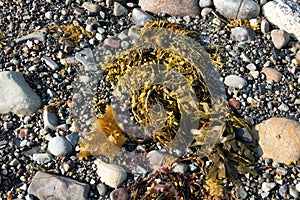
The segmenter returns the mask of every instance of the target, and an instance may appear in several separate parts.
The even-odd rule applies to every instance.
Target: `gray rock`
[[[243,188],[238,187],[235,192],[237,198],[243,200],[247,198],[248,194]]]
[[[276,174],[283,176],[285,176],[287,174],[287,170],[283,167],[277,167],[276,170]]]
[[[107,191],[107,186],[105,184],[101,183],[97,185],[97,189],[100,196],[102,196],[106,195]]]
[[[33,157],[32,159],[37,162],[43,163],[47,163],[47,162],[51,161],[52,157],[51,154],[45,153],[35,153],[32,155]]]
[[[277,49],[281,49],[287,45],[290,39],[290,37],[289,33],[285,32],[284,30],[276,29],[271,31],[271,35],[272,41],[274,45]]]
[[[293,185],[289,185],[289,194],[296,199],[300,198],[299,197],[299,192],[297,191],[295,186]]]
[[[134,8],[132,12],[132,17],[131,19],[133,23],[140,26],[144,26],[147,22],[151,20],[155,20],[155,18],[149,14],[142,10],[138,8]]]
[[[289,106],[283,103],[278,107],[278,110],[286,112],[289,111]]]
[[[276,70],[272,68],[268,67],[263,67],[262,70],[262,74],[263,72],[266,76],[266,79],[269,81],[279,82],[282,78],[282,74]]]
[[[247,142],[251,142],[253,141],[253,137],[252,136],[248,131],[246,128],[239,128],[239,130],[238,128],[236,132],[238,139],[239,137],[242,141]]]
[[[276,183],[274,182],[263,182],[262,184],[262,188],[261,186],[262,191],[267,192],[268,192],[273,189],[276,185]]]
[[[123,16],[128,14],[128,10],[122,5],[118,2],[114,2],[114,7],[113,14],[116,16]]]
[[[199,0],[159,0],[161,1],[153,0],[139,0],[139,6],[141,6],[142,10],[147,11],[158,14],[159,13],[165,13],[169,14],[173,16],[182,16],[180,17],[187,16],[198,16],[200,13]]]
[[[175,172],[184,174],[187,170],[188,169],[188,165],[184,163],[180,163],[177,162],[173,163],[172,167],[174,167],[173,170]]]
[[[55,112],[53,112],[49,106],[45,106],[44,108],[43,115],[44,129],[47,129],[48,128],[52,130],[55,130],[58,125],[58,120]]]
[[[247,85],[247,81],[243,78],[236,75],[229,75],[227,76],[226,76],[224,81],[225,85],[226,85],[230,87],[238,88],[240,89],[246,86]]]
[[[295,187],[298,192],[300,192],[300,182],[298,183],[297,183]]]
[[[199,2],[199,6],[202,8],[209,7],[213,6],[213,4],[212,0],[200,0]]]
[[[0,73],[0,97],[1,95],[0,104],[0,113],[3,114],[10,112],[14,113],[19,116],[23,116],[30,115],[37,111],[41,106],[41,100],[39,96],[33,91],[23,77],[23,75],[21,72],[5,71]]]
[[[49,141],[48,148],[49,152],[54,155],[57,156],[67,156],[72,154],[73,152],[72,144],[64,137],[62,137],[58,136],[53,138]]]
[[[79,137],[77,133],[73,132],[72,133],[66,136],[66,139],[74,146],[78,144]]]
[[[280,195],[284,198],[286,198],[287,192],[287,186],[286,185],[282,185],[282,187],[281,185],[278,191]]]
[[[57,70],[59,68],[58,64],[49,57],[47,56],[43,56],[42,59],[52,70]]]
[[[125,200],[129,199],[129,196],[127,191],[123,188],[119,188],[114,190],[110,193],[110,200]]]
[[[251,0],[225,0],[227,1],[221,0],[214,0],[214,5],[216,8],[218,12],[227,18],[232,19],[250,19],[255,18],[259,15],[260,11],[260,7],[258,4]]]
[[[276,0],[266,3],[263,7],[263,12],[269,22],[276,25],[277,26],[281,29],[295,36],[299,41],[300,39],[300,5],[294,2],[293,2],[286,0]]]
[[[273,117],[255,126],[255,128],[258,132],[259,136],[259,144],[261,148],[263,154],[262,156],[266,158],[271,158],[275,161],[279,163],[283,163],[297,161],[300,157],[300,124],[299,122],[284,118],[277,118]]]
[[[92,50],[88,47],[85,48],[75,54],[75,59],[84,65],[86,71],[96,71],[98,68],[95,62],[95,61]]]
[[[213,11],[213,9],[211,8],[203,8],[201,11],[201,17],[206,18],[207,15]]]
[[[91,13],[98,13],[100,11],[101,7],[98,5],[94,3],[88,2],[84,2],[82,5],[82,7]]]
[[[52,19],[53,18],[53,14],[52,11],[49,11],[45,13],[45,17],[48,19]]]
[[[31,183],[28,189],[28,193],[33,195],[40,199],[50,199],[55,200],[53,199],[67,200],[71,199],[82,200],[87,200],[90,186],[87,184],[83,183],[64,177],[56,176],[52,174],[45,173],[38,171],[33,178]]]
[[[270,25],[268,21],[264,19],[261,21],[261,32],[264,34],[268,33],[270,30]]]
[[[46,38],[46,35],[44,33],[40,32],[34,32],[32,33],[31,33],[27,35],[21,37],[14,40],[17,44],[18,43],[29,40],[38,40],[44,42],[45,42]]]
[[[244,27],[236,27],[232,29],[231,30],[231,34],[230,36],[232,40],[237,41],[252,41],[254,40],[256,35],[254,30],[250,28]]]
[[[120,40],[117,38],[106,38],[103,43],[108,46],[116,49],[120,47]]]

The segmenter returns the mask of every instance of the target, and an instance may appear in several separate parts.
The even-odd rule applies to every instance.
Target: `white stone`
[[[155,18],[149,14],[142,10],[138,8],[134,8],[132,12],[132,19],[131,19],[133,23],[140,26],[144,26],[147,22],[151,20],[155,20]]]
[[[224,82],[226,86],[227,84],[227,86],[236,88],[240,89],[246,86],[247,85],[247,81],[243,78],[236,75],[228,75],[227,77],[226,75]]]
[[[49,152],[54,155],[57,156],[67,156],[72,154],[73,150],[73,148],[71,144],[67,139],[63,137],[58,136],[53,138],[49,141],[48,148]]]
[[[128,10],[122,5],[118,2],[114,2],[114,7],[113,14],[116,16],[123,16],[128,14]]]
[[[263,182],[262,185],[262,189],[261,187],[262,191],[267,192],[268,192],[276,186],[276,183],[274,182]]]

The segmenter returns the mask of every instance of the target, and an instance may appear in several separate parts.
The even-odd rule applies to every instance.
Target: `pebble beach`
[[[176,195],[168,199],[267,199],[300,199],[300,2],[296,0],[165,0],[161,1],[149,0],[95,0],[91,1],[77,0],[60,1],[56,0],[39,1],[35,0],[0,0],[0,172],[0,200],[70,199],[113,200],[140,199],[143,195],[136,188],[155,178],[157,185],[146,185],[148,189],[155,193],[167,193],[175,188]],[[86,108],[93,104],[95,99],[110,103],[114,101],[112,94],[112,86],[104,80],[106,76],[99,72],[98,61],[112,52],[126,51],[138,39],[143,27],[147,22],[158,19],[178,24],[197,35],[195,42],[201,45],[207,52],[218,72],[226,94],[226,103],[230,112],[244,120],[255,134],[250,134],[246,128],[234,128],[234,137],[245,144],[256,144],[257,152],[252,154],[257,158],[251,165],[256,174],[247,173],[238,175],[238,181],[229,178],[222,181],[224,195],[220,195],[204,186],[206,173],[213,161],[208,159],[198,162],[192,149],[188,150],[183,159],[166,172],[160,167],[148,169],[139,166],[134,173],[127,170],[125,161],[121,158],[113,164],[108,164],[92,156],[83,159],[79,157],[81,139],[91,123],[90,113],[86,113]],[[160,147],[150,142],[149,146],[136,146],[137,151],[145,152],[151,166],[157,165],[164,155],[157,151]],[[190,184],[179,183],[174,180],[184,180]],[[162,195],[153,199],[167,199]],[[85,98],[84,94],[95,94]]]

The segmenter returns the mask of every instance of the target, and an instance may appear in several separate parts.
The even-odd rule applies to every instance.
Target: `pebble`
[[[251,0],[225,0],[227,1],[221,0],[215,0],[213,1],[215,8],[216,6],[217,11],[225,17],[231,19],[244,19],[242,20],[255,18],[259,15],[260,11],[260,7],[258,4]]]
[[[142,10],[151,12],[156,14],[161,13],[166,13],[170,15],[177,16],[181,16],[181,17],[190,15],[191,16],[196,17],[194,16],[199,16],[200,13],[199,0],[164,0],[160,1],[154,0],[139,0],[139,5],[142,9]]]
[[[161,165],[161,163],[163,159],[166,155],[162,153],[161,152],[156,150],[151,150],[153,151],[150,151],[147,155],[148,160],[150,165],[152,169],[158,169]]]
[[[274,24],[282,30],[294,35],[299,41],[300,39],[300,5],[296,3],[285,0],[277,0],[275,1],[270,1],[265,4],[262,9],[263,9],[263,13],[267,19],[267,20],[273,24]]]
[[[23,73],[19,72],[7,71],[3,71],[5,72],[0,72],[0,93],[2,96],[5,95],[5,98],[0,98],[0,113],[4,114],[10,112],[11,112],[19,116],[23,116],[30,115],[37,111],[41,106],[41,99],[33,90],[28,84],[23,77]]]
[[[299,122],[285,118],[279,118],[273,117],[255,126],[255,128],[258,132],[259,136],[259,144],[263,152],[263,157],[267,158],[271,158],[275,161],[279,163],[284,163],[296,161],[300,158],[300,132],[298,131],[300,127],[300,122]]]
[[[262,186],[261,188],[263,192],[268,192],[273,189],[276,185],[276,183],[272,182],[264,182],[263,181]]]
[[[265,74],[267,79],[267,80],[276,82],[276,83],[280,81],[282,78],[282,74],[276,70],[272,68],[268,67],[263,67],[261,72]]]
[[[295,186],[297,191],[300,192],[300,182],[295,185],[297,186]]]
[[[110,200],[125,200],[129,199],[129,196],[127,191],[123,188],[119,188],[114,190],[110,193]]]
[[[282,103],[278,108],[278,110],[286,112],[289,111],[289,106],[285,105],[287,104]]]
[[[89,184],[82,183],[69,178],[64,177],[46,173],[38,171],[33,178],[30,185],[29,184],[28,193],[33,195],[37,197],[39,199],[63,199],[69,199],[84,200],[88,199],[88,193],[90,188]]]
[[[132,12],[132,17],[131,19],[133,23],[140,26],[144,26],[145,24],[151,20],[155,20],[155,18],[149,14],[142,10],[138,8],[134,8]]]
[[[58,64],[49,57],[47,56],[43,56],[42,59],[52,70],[56,70],[59,69],[59,68]]]
[[[285,176],[287,174],[287,170],[283,167],[277,167],[276,170],[276,174],[283,176]]]
[[[241,109],[240,108],[241,106],[239,101],[234,98],[230,98],[228,102],[229,106],[235,110]]]
[[[244,190],[246,189],[238,187],[235,191],[235,194],[237,198],[242,200],[247,199],[248,193]]]
[[[65,137],[57,136],[50,140],[48,145],[48,149],[50,153],[56,156],[68,156],[72,154],[73,153],[73,149],[72,145]]]
[[[298,50],[296,54],[295,59],[297,60],[299,67],[300,65],[300,50]]]
[[[52,11],[49,11],[45,13],[45,17],[48,19],[52,19],[53,18],[53,14]]]
[[[259,73],[260,75],[259,71],[258,71],[254,70],[256,71],[251,71],[249,72],[254,79],[258,79],[259,77]]]
[[[33,156],[32,159],[37,162],[43,163],[47,163],[47,162],[51,161],[52,157],[50,154],[46,153],[35,153],[31,156]]]
[[[213,4],[212,0],[200,0],[199,2],[199,6],[202,8],[208,7],[212,7],[213,5]]]
[[[114,2],[114,7],[113,14],[116,16],[123,16],[128,14],[128,12],[127,8],[126,8],[121,4],[118,2]]]
[[[120,40],[112,38],[106,38],[103,43],[106,45],[115,49],[118,49],[120,46]]]
[[[58,124],[58,119],[55,112],[53,112],[51,107],[49,106],[45,106],[43,111],[43,115],[44,129],[48,129],[48,128],[52,130],[55,130],[57,128]]]
[[[107,186],[104,184],[103,183],[99,183],[97,186],[97,190],[100,196],[102,196],[106,195],[107,191]]]
[[[285,32],[284,30],[276,29],[271,31],[271,35],[272,41],[274,45],[277,49],[281,49],[285,47],[288,43],[290,39],[290,37],[289,33]]]
[[[82,7],[91,13],[99,13],[101,8],[100,6],[94,3],[88,2],[84,2],[82,5]]]
[[[299,192],[297,191],[295,186],[293,185],[289,185],[289,193],[293,198],[298,199],[299,197]]]
[[[246,65],[246,68],[251,71],[257,70],[256,69],[256,65],[254,63],[250,63]]]
[[[78,143],[79,137],[77,133],[73,132],[72,133],[66,136],[66,139],[74,146],[76,146]]]
[[[32,33],[31,33],[27,35],[21,37],[14,40],[17,44],[18,43],[29,40],[38,40],[44,42],[45,42],[46,38],[46,35],[44,33],[40,32],[34,32]]]
[[[203,17],[205,19],[209,13],[210,13],[214,10],[211,8],[203,8],[201,11],[201,17]]]
[[[173,170],[175,172],[184,174],[187,170],[188,169],[188,165],[184,163],[182,163],[174,162],[172,167],[174,167]]]
[[[80,62],[80,63],[84,65],[85,69],[85,71],[96,71],[98,68],[95,61],[91,48],[87,47],[85,47],[80,51],[75,53],[75,59]]]
[[[231,29],[231,33],[230,36],[233,41],[240,41],[238,42],[245,41],[250,41],[254,40],[256,34],[255,33],[253,29],[245,27],[236,27]]]
[[[229,75],[225,77],[224,84],[230,87],[236,88],[240,89],[246,86],[247,85],[247,81],[243,78],[236,75]]]
[[[270,25],[268,21],[265,19],[264,18],[261,22],[261,31],[264,35],[265,34],[269,33],[270,29]]]

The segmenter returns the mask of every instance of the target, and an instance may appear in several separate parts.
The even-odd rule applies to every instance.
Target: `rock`
[[[100,196],[102,196],[106,195],[107,191],[107,186],[105,184],[101,183],[97,185],[97,190]]]
[[[268,33],[270,30],[270,25],[268,21],[264,19],[261,21],[261,32],[264,34]]]
[[[300,158],[300,123],[286,118],[276,118],[274,117],[263,122],[255,126],[255,128],[258,132],[259,136],[259,143],[262,149],[263,157],[270,158],[279,163],[283,163],[295,161]]]
[[[293,185],[289,185],[289,193],[293,198],[298,199],[299,197],[299,192],[297,191],[295,186]]]
[[[77,133],[73,132],[72,133],[66,136],[66,139],[74,146],[76,146],[78,143],[79,137]]]
[[[48,128],[52,130],[55,130],[58,125],[58,120],[56,114],[52,109],[50,106],[45,106],[43,112],[44,129],[47,129]]]
[[[28,189],[28,193],[33,195],[37,197],[39,199],[55,199],[66,200],[70,199],[83,200],[87,200],[90,186],[87,184],[83,183],[64,177],[57,176],[52,174],[45,173],[38,171],[33,178],[31,183]]]
[[[11,112],[19,116],[23,116],[30,115],[37,111],[41,106],[41,100],[39,96],[33,91],[23,77],[23,75],[21,72],[5,71],[0,73],[0,97],[1,95],[0,104],[0,113],[3,114]]]
[[[182,16],[180,17],[187,16],[198,16],[200,13],[199,0],[159,0],[161,1],[153,0],[139,0],[139,6],[141,6],[142,10],[148,11],[157,14],[162,12],[174,16]]]
[[[277,49],[281,49],[287,45],[290,39],[290,37],[289,33],[288,33],[284,31],[279,29],[276,29],[271,31],[271,35],[272,41],[274,45]]]
[[[95,61],[91,48],[87,47],[83,49],[79,52],[76,52],[75,55],[75,59],[84,65],[86,71],[95,71],[99,68],[98,67]]]
[[[300,192],[300,182],[295,185],[297,186],[295,186],[297,191]]]
[[[296,54],[295,58],[297,61],[299,66],[300,64],[300,50],[298,50]]]
[[[29,40],[38,40],[44,42],[45,42],[46,38],[46,35],[44,33],[40,32],[33,32],[33,33],[23,36],[14,40],[17,44],[18,43]]]
[[[149,165],[150,165],[152,169],[159,169],[157,168],[161,167],[162,162],[166,155],[162,153],[161,152],[156,150],[154,150],[150,151],[147,155],[148,161],[149,161]]]
[[[256,69],[256,65],[252,63],[251,63],[247,65],[246,68],[251,71],[257,70]]]
[[[246,86],[247,85],[247,81],[243,78],[236,75],[229,75],[225,77],[224,84],[230,87],[232,87],[240,89]]]
[[[262,186],[261,188],[263,192],[268,192],[273,189],[276,185],[276,183],[274,182],[264,182],[263,181]]]
[[[138,8],[134,8],[132,12],[132,17],[131,19],[133,23],[140,26],[144,26],[147,22],[151,20],[155,20],[155,18],[149,14]]]
[[[71,143],[64,137],[58,136],[53,138],[49,141],[48,148],[49,152],[54,155],[57,156],[67,156],[72,154],[73,153],[73,149]]]
[[[124,168],[116,164],[108,164],[104,162],[99,159],[95,160],[95,162],[97,166],[97,173],[100,178],[101,181],[110,187],[115,188],[119,187],[126,179],[127,178],[127,174]]]
[[[59,69],[59,68],[58,64],[49,57],[47,56],[43,56],[42,59],[46,64],[47,65],[53,70],[55,70]]]
[[[231,108],[235,110],[241,109],[240,108],[241,106],[239,101],[233,98],[232,98],[228,100],[228,103]]]
[[[199,6],[202,8],[209,7],[213,6],[213,4],[212,0],[200,0],[199,2]]]
[[[34,154],[33,155],[33,160],[37,162],[44,163],[45,163],[49,162],[52,158],[52,156],[50,154],[46,153],[36,153]]]
[[[114,7],[113,14],[116,16],[123,16],[128,14],[128,10],[122,5],[118,2],[114,2]]]
[[[243,200],[247,198],[248,194],[243,188],[238,187],[235,192],[237,198]]]
[[[246,128],[239,128],[238,130],[237,128],[236,135],[236,136],[242,140],[244,142],[251,142],[253,141],[253,137],[252,136],[248,131]]]
[[[91,13],[96,13],[100,12],[101,7],[99,5],[89,2],[84,2],[82,5],[82,7]]]
[[[187,170],[188,169],[188,165],[184,163],[182,163],[174,162],[172,166],[173,168],[174,166],[173,171],[175,172],[184,174]]]
[[[286,0],[277,0],[275,1],[271,1],[267,3],[263,6],[263,13],[269,22],[276,25],[277,26],[282,30],[283,30],[295,36],[299,41],[300,39],[300,5],[294,2],[293,2]]]
[[[230,36],[232,40],[237,41],[252,41],[254,40],[256,35],[254,30],[250,28],[244,27],[236,27],[231,29],[231,33]]]
[[[289,109],[288,105],[287,105],[283,103],[278,107],[278,110],[285,112],[289,111]]]
[[[53,15],[52,11],[49,11],[45,13],[45,17],[48,19],[52,19]]]
[[[127,191],[123,188],[121,188],[113,190],[110,194],[110,199],[113,200],[125,200],[129,199],[129,196]]]
[[[244,19],[242,20],[255,18],[259,15],[260,11],[260,7],[258,4],[251,0],[225,0],[227,1],[221,0],[214,0],[214,5],[219,13],[223,15],[225,17],[231,19]]]
[[[272,68],[268,67],[263,67],[262,70],[262,74],[263,72],[266,76],[267,80],[271,81],[278,82],[281,80],[282,76],[282,74],[276,70]]]
[[[201,11],[201,17],[203,17],[205,19],[207,15],[213,11],[213,9],[211,8],[203,8]]]
[[[120,47],[120,40],[112,38],[106,38],[103,43],[106,45],[116,49]]]
[[[276,174],[280,175],[281,176],[285,176],[287,174],[287,170],[283,167],[277,167],[276,170]]]

